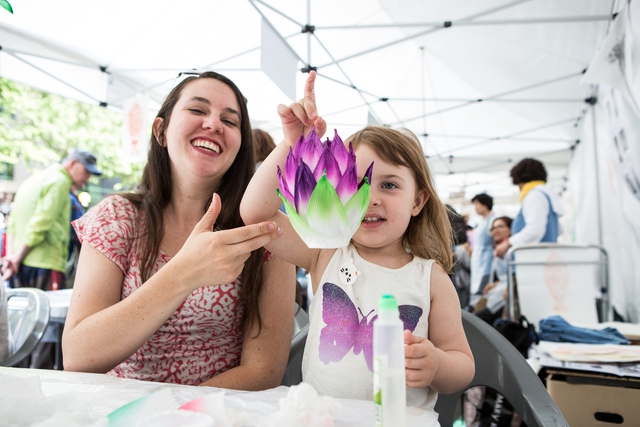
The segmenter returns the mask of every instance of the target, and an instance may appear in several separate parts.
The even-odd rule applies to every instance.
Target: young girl
[[[311,72],[306,85],[304,99],[287,107],[280,104],[278,111],[282,121],[285,138],[268,157],[249,184],[241,205],[241,214],[246,223],[274,220],[283,230],[281,237],[265,245],[274,255],[309,270],[315,295],[310,306],[310,328],[303,358],[303,380],[315,387],[321,394],[346,398],[372,399],[372,324],[376,316],[378,298],[387,292],[396,296],[405,326],[407,405],[433,410],[438,392],[450,393],[466,386],[474,376],[474,361],[462,327],[460,308],[455,289],[447,275],[452,263],[450,227],[444,205],[437,197],[423,152],[414,135],[382,127],[366,127],[345,141],[353,142],[360,180],[370,164],[374,162],[369,206],[362,223],[348,246],[336,249],[309,249],[295,232],[285,215],[277,210],[281,202],[276,193],[278,183],[276,167],[283,169],[287,153],[299,136],[315,126],[319,136],[325,132],[326,124],[316,113],[314,87],[315,73]],[[344,275],[345,268],[351,273],[351,281]]]

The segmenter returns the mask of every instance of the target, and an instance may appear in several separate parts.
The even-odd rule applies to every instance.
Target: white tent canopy
[[[181,71],[213,69],[231,77],[248,97],[252,123],[278,135],[280,127],[274,106],[292,101],[261,70],[261,25],[270,25],[295,52],[299,67],[317,67],[319,107],[330,125],[345,137],[373,119],[376,123],[407,127],[422,136],[434,173],[458,175],[443,182],[442,195],[458,190],[469,182],[482,182],[481,177],[469,179],[461,174],[507,170],[524,156],[536,156],[548,161],[554,181],[562,178],[578,135],[577,125],[592,89],[578,83],[605,34],[612,17],[613,3],[600,1],[466,1],[380,0],[293,2],[283,0],[259,1],[123,1],[102,2],[81,0],[43,1],[12,0],[16,14],[0,13],[0,75],[86,102],[121,107],[123,101],[141,91],[152,98],[151,110],[156,109]],[[470,191],[485,190],[504,195],[516,193],[505,172],[504,179],[473,187]],[[305,75],[298,71],[295,89],[301,90]],[[314,27],[314,32],[301,33],[307,24]]]
[[[583,122],[595,109],[587,100],[598,98],[598,87],[580,82],[605,40],[617,13],[626,9],[628,1],[576,0],[446,0],[324,0],[320,1],[260,0],[181,0],[114,0],[107,2],[92,0],[11,0],[15,14],[0,11],[0,75],[82,101],[119,109],[125,100],[139,93],[147,94],[153,112],[174,84],[178,73],[189,70],[214,70],[229,76],[246,95],[253,126],[265,129],[277,138],[280,134],[276,106],[300,95],[306,75],[299,69],[314,67],[319,76],[316,86],[319,110],[330,126],[344,138],[368,123],[407,127],[420,136],[443,198],[456,197],[466,201],[483,190],[503,201],[517,204],[517,189],[511,183],[507,171],[523,157],[538,157],[548,167],[551,185],[563,193],[576,178],[572,160],[597,133],[590,118],[588,127]],[[574,241],[584,241],[572,225],[587,223],[600,230],[589,243],[601,243],[602,225],[607,215],[589,216],[600,209],[573,213],[570,232]],[[629,81],[637,83],[636,97],[640,96],[640,52],[627,60]],[[619,294],[640,306],[640,281],[637,276],[626,292],[618,282]],[[630,222],[631,242],[626,250],[639,251],[640,237],[636,223]],[[262,69],[278,69],[279,86]],[[629,192],[620,203],[631,205],[640,201]],[[620,312],[638,320],[638,311],[620,308]],[[627,273],[614,281],[632,277],[630,264],[623,267]],[[596,194],[597,187],[584,190]],[[630,5],[638,11],[637,0]]]

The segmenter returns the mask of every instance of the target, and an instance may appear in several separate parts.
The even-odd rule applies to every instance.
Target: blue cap
[[[101,170],[97,168],[96,163],[97,163],[97,159],[95,155],[89,151],[77,148],[66,158],[69,160],[75,160],[81,163],[91,174],[99,176],[102,175]]]

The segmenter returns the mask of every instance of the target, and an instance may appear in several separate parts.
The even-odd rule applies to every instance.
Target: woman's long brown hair
[[[216,221],[216,229],[231,229],[244,226],[239,213],[239,207],[244,192],[254,172],[254,150],[252,134],[245,98],[235,84],[226,77],[214,72],[203,72],[199,76],[189,77],[178,84],[166,98],[156,117],[164,120],[158,132],[159,139],[152,133],[149,146],[148,159],[141,182],[135,193],[126,193],[120,194],[133,203],[143,214],[145,227],[141,232],[146,238],[138,238],[140,252],[143,257],[141,261],[141,271],[143,283],[151,277],[153,267],[158,256],[160,245],[164,236],[164,228],[163,211],[171,200],[172,192],[172,182],[170,161],[167,149],[162,143],[174,108],[185,86],[196,79],[210,78],[220,81],[229,87],[235,94],[241,115],[240,127],[242,142],[236,158],[225,174],[217,191],[222,202],[221,211]],[[244,308],[241,323],[242,328],[258,325],[258,335],[262,325],[258,301],[261,290],[263,278],[262,268],[265,249],[260,248],[252,253],[246,262],[241,276],[240,305]],[[208,208],[210,200],[205,207],[204,214]]]

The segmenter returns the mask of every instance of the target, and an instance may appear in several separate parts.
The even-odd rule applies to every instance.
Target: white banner
[[[611,300],[616,310],[627,320],[636,323],[640,322],[640,270],[637,266],[640,249],[640,202],[637,179],[640,172],[640,121],[623,95],[618,91],[609,86],[601,85],[598,91],[598,103],[586,114],[582,124],[581,142],[574,151],[569,170],[569,187],[571,195],[575,242],[582,244],[597,244],[603,246],[609,255],[609,271]]]
[[[618,14],[611,27],[606,39],[582,78],[581,83],[606,84],[614,87],[622,93],[638,116],[640,116],[640,99],[634,96],[631,89],[634,80],[634,76],[638,71],[633,69],[634,65],[632,50],[638,48],[635,34],[638,25],[630,21],[630,12],[626,4],[624,9]],[[637,14],[640,9],[636,7],[631,12]]]
[[[148,107],[148,97],[141,95],[137,95],[124,101],[123,106],[123,112],[124,116],[123,120],[122,139],[122,161],[125,163],[141,163],[146,161],[149,136],[149,131],[147,123]]]
[[[263,71],[292,101],[296,99],[296,77],[298,57],[284,40],[272,27],[268,22],[263,19],[261,33],[261,67]]]

